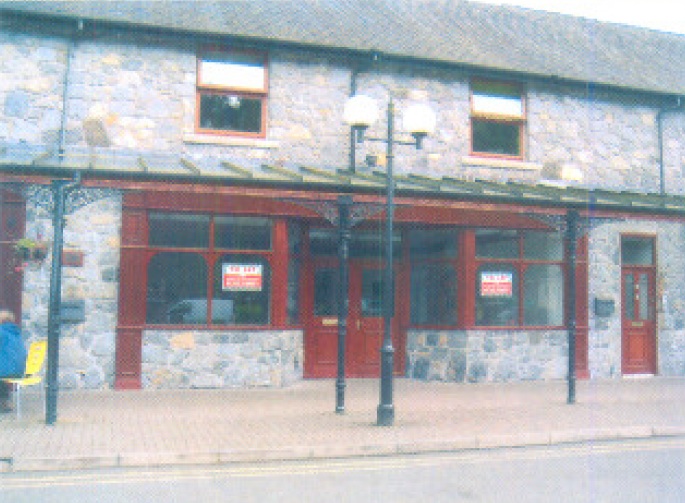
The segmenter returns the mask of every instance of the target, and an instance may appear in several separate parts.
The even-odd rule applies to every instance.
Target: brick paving
[[[579,381],[576,404],[566,404],[566,383],[562,381],[495,384],[462,384],[432,383],[395,379],[396,422],[391,428],[375,426],[379,392],[378,380],[348,380],[345,415],[335,414],[335,382],[331,380],[304,381],[284,389],[215,389],[128,391],[63,391],[58,400],[58,422],[52,426],[45,425],[39,393],[25,393],[22,419],[6,414],[0,416],[0,471],[44,470],[193,463],[197,464],[440,451],[508,446],[547,445],[558,443],[685,434],[685,378],[636,379]]]

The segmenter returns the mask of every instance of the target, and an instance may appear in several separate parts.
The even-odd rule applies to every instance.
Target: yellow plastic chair
[[[42,383],[43,379],[39,372],[41,372],[45,361],[47,349],[47,340],[40,340],[32,342],[29,348],[27,356],[25,372],[24,376],[20,378],[2,378],[2,381],[12,384],[15,390],[15,406],[17,418],[21,418],[21,388],[36,385]]]

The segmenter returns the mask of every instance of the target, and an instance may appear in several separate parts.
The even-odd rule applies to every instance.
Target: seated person
[[[13,313],[7,310],[0,310],[0,378],[13,377],[23,377],[24,373],[27,354],[25,346],[21,336],[19,327],[15,323],[15,319]],[[11,399],[12,385],[0,380],[0,412],[11,412],[13,409]]]

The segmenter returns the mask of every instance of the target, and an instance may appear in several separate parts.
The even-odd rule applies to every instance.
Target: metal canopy
[[[306,190],[331,189],[349,193],[382,190],[386,185],[385,171],[365,169],[352,172],[348,169],[282,164],[264,164],[251,160],[210,157],[194,157],[184,152],[125,151],[108,148],[72,147],[64,154],[58,155],[53,146],[18,144],[0,144],[0,174],[56,177],[71,177],[79,173],[85,178],[112,179],[121,178],[156,181],[166,180],[232,184],[239,183],[278,186]],[[434,176],[400,173],[395,175],[396,190],[403,196],[409,196],[480,200],[563,207],[584,207],[622,211],[679,214],[685,215],[685,196],[650,194],[566,186],[557,182],[544,182],[533,184],[460,178],[456,176]],[[455,174],[461,168],[455,166]]]

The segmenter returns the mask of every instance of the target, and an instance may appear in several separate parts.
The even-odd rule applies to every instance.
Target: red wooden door
[[[655,302],[655,276],[654,269],[649,267],[643,268],[631,267],[622,270],[622,374],[654,374],[656,370]]]
[[[304,306],[305,318],[305,337],[304,348],[305,352],[304,375],[311,378],[326,377],[335,377],[337,373],[338,317],[338,269],[336,261],[314,262],[306,277],[306,302]]]
[[[351,261],[349,271],[349,312],[347,326],[345,365],[346,377],[377,377],[380,373],[380,350],[384,334],[383,303],[383,283],[384,271],[381,263],[367,261]],[[335,377],[337,373],[338,321],[338,272],[337,263],[323,261],[313,265],[307,281],[307,288],[311,293],[311,305],[305,306],[309,316],[306,324],[305,345],[305,376],[314,378]],[[396,351],[395,364],[395,373],[401,373],[403,359],[396,356],[402,351],[397,312],[392,323],[393,345]]]

